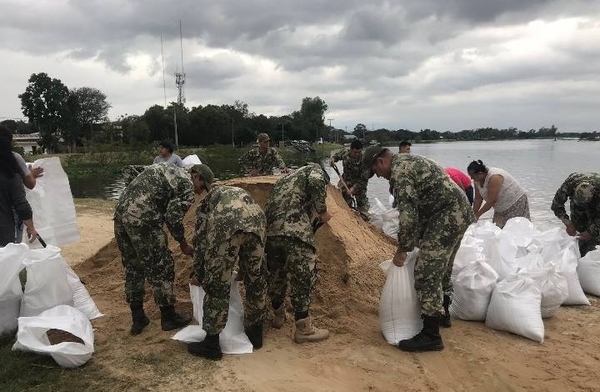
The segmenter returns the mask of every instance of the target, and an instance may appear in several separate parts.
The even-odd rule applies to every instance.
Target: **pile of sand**
[[[350,332],[362,323],[361,314],[377,314],[379,296],[385,277],[378,267],[379,262],[392,257],[394,250],[393,240],[361,219],[347,206],[338,190],[330,185],[328,190],[327,205],[333,217],[328,224],[321,227],[316,235],[319,277],[313,298],[312,310],[315,317],[336,332]],[[105,300],[110,301],[111,307],[126,308],[123,298],[124,275],[119,252],[114,241],[102,249],[93,257],[80,264],[76,269],[81,278],[88,283],[88,290]],[[191,313],[191,305],[189,299],[188,280],[192,265],[192,260],[180,252],[178,244],[169,236],[169,245],[175,259],[176,273],[176,289],[179,305]],[[248,191],[258,204],[264,206],[277,177],[259,177],[231,180],[224,184],[242,187]],[[195,221],[195,212],[198,200],[185,217],[186,236],[191,243]],[[145,306],[152,312],[157,312],[148,287]],[[106,314],[115,309],[102,309]]]

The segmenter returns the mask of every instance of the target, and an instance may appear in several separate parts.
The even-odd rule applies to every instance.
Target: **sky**
[[[92,87],[102,90],[112,106],[108,115],[112,120],[126,114],[141,114],[153,104],[164,105],[163,58],[167,102],[176,101],[175,72],[181,71],[180,20],[182,24],[186,106],[233,104],[237,100],[248,103],[251,113],[281,116],[299,109],[303,97],[321,97],[328,105],[325,124],[350,131],[360,122],[370,128],[452,131],[485,127],[534,129],[555,124],[560,131],[600,131],[600,0],[408,0],[404,1],[306,0],[179,0],[0,0],[0,120],[23,117],[18,96],[25,91],[30,74],[44,72],[71,88]]]

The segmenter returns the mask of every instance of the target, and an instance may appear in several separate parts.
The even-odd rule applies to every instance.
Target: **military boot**
[[[149,320],[145,314],[143,308],[143,301],[130,301],[130,308],[132,315],[132,319],[133,321],[131,329],[131,335],[137,335],[141,333],[145,327],[149,324]]]
[[[441,351],[444,347],[441,336],[439,333],[440,317],[434,317],[423,315],[423,328],[417,335],[410,339],[400,341],[398,346],[401,350],[411,352],[437,351]]]
[[[312,342],[316,342],[324,340],[329,337],[329,331],[325,329],[320,329],[313,326],[310,316],[302,319],[296,320],[295,324],[294,341],[297,343]]]
[[[286,320],[286,311],[285,306],[283,303],[278,307],[280,308],[273,309],[273,313],[272,326],[277,329],[279,329],[282,327]]]
[[[175,312],[174,305],[170,305],[166,306],[160,306],[161,316],[161,326],[163,331],[168,331],[172,330],[177,329],[186,325],[191,321],[191,318],[183,316]]]
[[[444,295],[443,299],[444,315],[441,316],[440,321],[440,326],[446,328],[450,328],[451,326],[451,319],[450,315],[449,308],[451,301],[450,296],[448,295]]]
[[[245,332],[253,346],[254,349],[257,350],[261,348],[263,344],[263,323],[262,321],[250,326],[245,328]]]
[[[216,361],[222,359],[222,352],[220,347],[219,338],[219,334],[213,335],[207,335],[205,339],[201,342],[188,343],[188,352],[194,355],[199,356]]]

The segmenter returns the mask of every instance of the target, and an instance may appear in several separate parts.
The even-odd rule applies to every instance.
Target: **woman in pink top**
[[[472,184],[471,179],[468,175],[461,171],[455,168],[451,167],[446,167],[445,170],[452,180],[465,192],[470,203],[473,204],[474,196],[474,190]]]

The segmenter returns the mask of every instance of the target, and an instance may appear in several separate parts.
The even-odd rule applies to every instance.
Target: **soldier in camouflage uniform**
[[[123,182],[125,187],[126,187],[140,174],[149,166],[141,165],[128,165],[124,167],[123,167],[121,171]]]
[[[600,242],[600,173],[571,173],[557,191],[552,203],[551,208],[555,215],[565,224],[567,233],[572,236],[576,235],[579,231],[579,248],[582,256],[594,249]],[[569,198],[570,200],[570,218],[566,211],[564,205]]]
[[[394,155],[391,151],[379,146],[368,147],[363,156],[365,165],[372,168],[374,173],[389,180],[394,190],[394,197],[398,202],[399,218],[398,247],[393,259],[394,265],[403,266],[408,252],[418,245],[420,252],[414,268],[415,287],[421,306],[424,322],[424,326],[421,332],[411,339],[400,341],[399,348],[405,351],[431,351],[444,349],[439,330],[440,325],[450,327],[450,317],[448,311],[452,290],[451,275],[454,259],[465,231],[475,219],[467,198],[445,173],[444,169],[433,161],[417,155],[407,154]]]
[[[212,182],[212,171],[203,169],[202,176],[197,173],[190,175],[183,169],[170,165],[159,164],[150,166],[134,179],[124,190],[117,204],[114,216],[114,228],[116,241],[122,256],[122,262],[125,268],[125,292],[127,301],[130,305],[133,321],[131,333],[136,336],[150,323],[144,312],[143,305],[145,291],[144,284],[147,279],[152,287],[155,301],[161,312],[161,325],[163,330],[172,330],[188,324],[190,319],[177,314],[174,307],[175,299],[173,291],[174,273],[174,262],[168,247],[167,237],[162,227],[166,223],[168,229],[175,240],[179,242],[181,250],[184,254],[191,255],[194,249],[185,241],[183,221],[184,216],[194,201],[194,192],[201,193],[204,188],[204,184]],[[195,165],[197,171],[205,165]]]
[[[358,140],[354,140],[351,144],[349,149],[341,150],[332,156],[330,163],[332,167],[336,162],[341,160],[343,164],[343,171],[342,178],[350,191],[350,195],[340,181],[337,186],[341,191],[345,200],[350,207],[353,203],[352,196],[356,197],[357,210],[366,216],[368,216],[369,205],[367,195],[367,185],[369,178],[369,170],[363,166],[362,159],[362,143]]]
[[[201,202],[197,210],[194,243],[194,273],[206,293],[203,306],[203,328],[208,334],[203,342],[188,344],[188,351],[192,354],[215,360],[221,359],[222,354],[219,342],[219,335],[224,328],[227,321],[231,283],[233,279],[233,270],[238,260],[240,273],[243,278],[246,291],[244,318],[245,331],[255,349],[261,348],[263,339],[263,314],[266,291],[266,267],[263,261],[266,230],[266,221],[264,212],[245,190],[231,186],[217,186],[212,189]]]
[[[280,328],[284,324],[286,316],[284,303],[289,279],[290,291],[290,298],[295,310],[295,326],[294,341],[298,343],[325,340],[329,335],[328,330],[315,328],[309,316],[310,297],[316,278],[316,255],[315,230],[331,218],[325,203],[326,195],[326,187],[329,182],[329,177],[322,167],[316,164],[309,164],[299,169],[292,174],[279,179],[273,188],[266,204],[265,211],[267,222],[267,236],[266,249],[269,274],[269,293],[274,312],[273,327]]]
[[[270,137],[265,133],[260,133],[258,136],[258,147],[250,150],[238,159],[243,171],[246,175],[252,176],[273,175],[273,167],[279,167],[282,173],[287,173],[288,171],[284,162],[275,148],[270,147]]]

